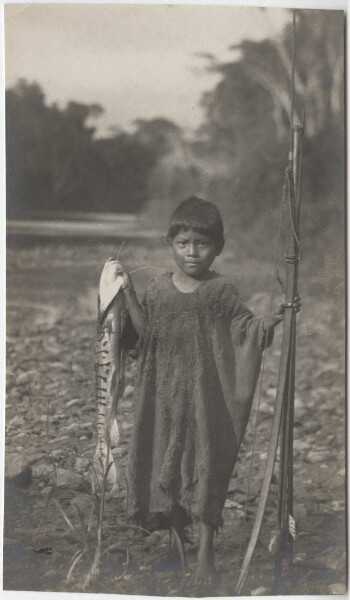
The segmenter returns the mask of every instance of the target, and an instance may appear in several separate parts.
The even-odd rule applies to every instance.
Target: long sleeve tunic
[[[150,282],[143,301],[146,323],[139,342],[139,360],[138,377],[135,390],[137,405],[128,461],[128,515],[149,527],[153,517],[164,523],[178,507],[190,517],[217,526],[220,522],[229,482],[249,416],[260,367],[263,349],[271,340],[266,340],[262,319],[255,317],[239,300],[237,289],[228,279],[215,273],[192,292],[183,294],[174,284],[169,272]]]

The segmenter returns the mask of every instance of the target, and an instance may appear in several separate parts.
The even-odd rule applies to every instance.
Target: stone
[[[330,454],[328,450],[318,449],[320,450],[311,450],[307,453],[306,460],[311,463],[314,463],[326,461],[330,459]]]
[[[126,385],[123,396],[123,398],[127,398],[129,397],[133,394],[134,390],[134,386],[130,385]]]
[[[230,480],[228,489],[228,493],[233,493],[237,491],[238,487],[238,483],[237,478],[235,478]]]
[[[65,450],[61,449],[55,449],[51,451],[52,456],[55,458],[59,458],[64,456],[65,454]]]
[[[224,508],[228,509],[239,510],[244,510],[244,507],[240,504],[237,502],[233,501],[229,499],[226,499],[225,503]]]
[[[251,591],[250,595],[253,596],[266,596],[270,594],[270,592],[269,588],[268,588],[261,586]]]
[[[126,431],[127,431],[133,428],[133,423],[129,423],[126,422],[122,423],[122,429]]]
[[[19,401],[21,399],[22,395],[21,391],[18,388],[14,387],[16,388],[12,388],[12,389],[9,393],[10,398],[15,401]]]
[[[78,457],[75,461],[74,467],[76,471],[80,472],[88,469],[91,463],[92,462],[88,459],[84,457]]]
[[[333,500],[331,503],[331,510],[335,512],[344,511],[345,509],[345,502],[342,500]]]
[[[68,409],[81,403],[82,403],[82,399],[78,398],[74,398],[76,399],[72,399],[66,403],[66,408]]]
[[[7,470],[8,473],[11,473],[11,475],[7,475],[7,477],[11,482],[13,484],[18,487],[25,488],[29,487],[32,481],[32,468],[30,465],[19,462],[13,461],[11,465],[8,465]]]
[[[309,420],[305,422],[303,426],[306,433],[311,434],[316,433],[320,428],[320,424],[318,421],[314,420]]]
[[[127,447],[118,447],[114,449],[113,450],[113,455],[118,458],[119,458],[126,455],[127,451]]]
[[[56,443],[64,441],[69,441],[71,438],[67,435],[63,435],[54,439],[55,443]]]
[[[33,477],[36,478],[45,478],[50,477],[54,470],[54,468],[53,464],[34,464],[32,467],[33,473]]]
[[[88,487],[88,484],[81,476],[74,472],[63,468],[57,468],[56,471],[56,477],[53,473],[52,478],[52,483],[59,488],[65,488],[73,490],[82,491],[86,491]]]
[[[294,442],[294,449],[300,452],[304,452],[302,451],[307,450],[310,448],[310,443],[311,442],[300,439],[296,439]]]
[[[16,384],[17,386],[21,386],[26,384],[29,383],[30,379],[31,379],[30,376],[29,372],[21,372],[17,377]]]
[[[27,461],[23,457],[15,455],[16,456],[10,455],[6,456],[5,463],[5,476],[11,478],[15,476],[20,474],[28,465]]]
[[[42,460],[46,460],[45,461],[49,460],[49,455],[44,452],[35,452],[29,456],[28,461],[32,466]]]
[[[132,401],[123,399],[123,401],[121,403],[122,408],[124,411],[128,411],[132,410],[133,406],[133,405]]]
[[[89,494],[87,494],[81,493],[74,497],[70,502],[71,507],[75,506],[84,514],[89,514],[91,508],[91,504],[92,500]]]
[[[150,535],[145,538],[144,543],[145,546],[148,547],[152,546],[157,545],[161,542],[162,538],[160,532],[156,531]]]
[[[260,405],[259,410],[259,414],[268,415],[273,415],[274,409],[274,408],[265,402],[262,402]]]

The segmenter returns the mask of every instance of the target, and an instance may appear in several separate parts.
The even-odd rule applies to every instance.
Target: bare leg
[[[199,523],[199,540],[198,563],[196,571],[196,582],[203,585],[210,585],[212,582],[213,576],[215,572],[214,555],[213,545],[214,527],[201,522]]]
[[[185,571],[186,567],[186,558],[184,542],[185,538],[184,533],[184,516],[183,511],[179,509],[175,509],[172,518],[171,536],[172,538],[172,548],[176,547],[180,559],[182,570]]]
[[[172,548],[174,551],[175,547],[177,552],[176,556],[180,559],[181,567],[182,571],[185,572],[187,564],[184,543],[184,533],[183,528],[179,529],[173,526],[171,528],[171,536]]]

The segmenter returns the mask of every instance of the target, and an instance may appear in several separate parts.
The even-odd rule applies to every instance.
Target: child
[[[274,328],[283,318],[283,311],[271,317],[257,318],[240,302],[237,290],[230,280],[209,268],[224,247],[223,222],[216,206],[193,196],[179,205],[171,217],[167,237],[176,266],[174,273],[168,272],[151,281],[140,306],[130,277],[120,263],[116,262],[116,274],[122,275],[124,293],[131,320],[139,336],[139,370],[135,389],[137,405],[128,463],[128,514],[144,527],[154,529],[173,526],[182,540],[184,527],[190,519],[198,521],[200,537],[196,578],[199,583],[209,584],[214,573],[213,534],[222,521],[221,516],[230,480],[249,415],[264,348],[271,342]]]

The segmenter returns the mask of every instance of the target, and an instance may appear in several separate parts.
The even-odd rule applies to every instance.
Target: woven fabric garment
[[[249,416],[265,341],[262,319],[256,317],[239,301],[237,289],[227,278],[212,272],[211,278],[202,282],[192,293],[183,293],[176,288],[169,272],[149,283],[143,302],[147,320],[139,341],[139,365],[136,389],[136,413],[128,460],[128,514],[131,519],[151,528],[167,526],[174,512],[180,510],[188,517],[216,526],[220,524],[229,482]]]

